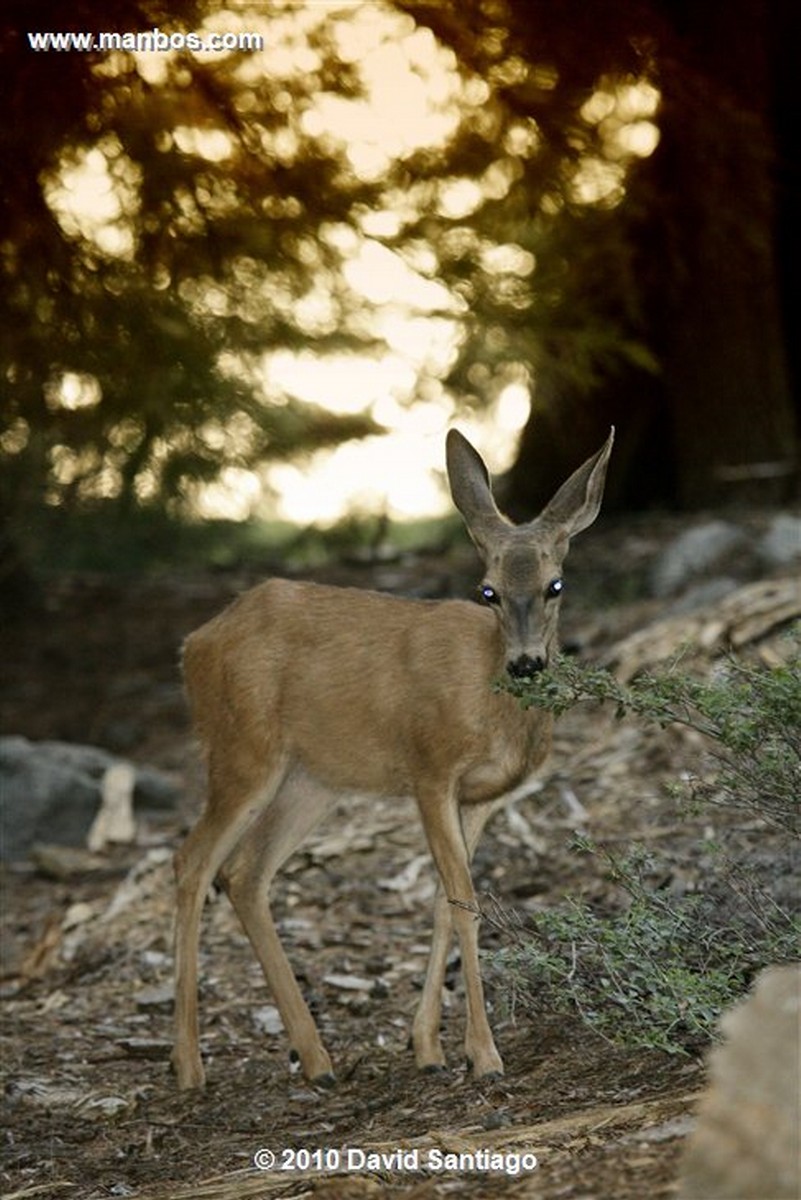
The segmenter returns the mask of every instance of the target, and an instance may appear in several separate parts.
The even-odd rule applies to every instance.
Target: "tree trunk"
[[[618,426],[618,444],[610,468],[608,506],[638,509],[656,503],[698,508],[736,501],[776,503],[791,495],[797,475],[796,422],[787,367],[776,255],[777,207],[773,193],[773,132],[770,125],[769,17],[759,0],[699,4],[665,0],[662,6],[675,34],[673,45],[660,47],[662,107],[658,118],[662,137],[656,152],[630,175],[627,198],[611,220],[628,220],[639,266],[640,310],[644,315],[645,337],[661,368],[655,377],[632,365],[589,394],[565,393],[547,371],[540,373],[531,418],[508,481],[510,509],[535,509],[547,491],[601,442],[610,424]]]
[[[773,188],[774,138],[769,122],[770,70],[766,8],[756,0],[727,3],[672,5],[688,55],[673,92],[668,81],[664,98],[663,139],[653,163],[664,195],[672,188],[673,236],[661,245],[672,244],[665,296],[656,298],[655,315],[663,324],[654,330],[673,426],[673,449],[677,466],[677,501],[691,509],[733,500],[776,502],[787,496],[792,479],[795,454],[794,420],[785,353],[776,258],[777,206]]]

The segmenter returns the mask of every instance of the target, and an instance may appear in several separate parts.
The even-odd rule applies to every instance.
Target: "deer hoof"
[[[504,1077],[504,1069],[502,1063],[488,1065],[485,1070],[480,1070],[472,1058],[468,1054],[465,1060],[467,1068],[472,1071],[476,1080],[482,1082],[490,1082],[499,1080]]]

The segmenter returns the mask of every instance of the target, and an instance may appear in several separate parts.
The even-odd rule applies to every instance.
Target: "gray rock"
[[[651,591],[656,596],[662,598],[676,594],[700,577],[713,573],[733,551],[745,545],[748,539],[743,530],[729,522],[718,520],[711,520],[681,533],[669,543],[655,563],[651,575]]]
[[[778,514],[772,518],[769,528],[758,543],[757,551],[762,561],[769,567],[778,567],[787,566],[795,562],[801,562],[801,517],[792,516],[787,514]]]
[[[284,1031],[284,1026],[277,1008],[272,1005],[266,1005],[255,1009],[252,1013],[253,1022],[259,1032],[271,1035],[281,1035]]]
[[[691,584],[683,594],[668,606],[664,615],[676,616],[688,614],[716,603],[740,586],[737,580],[728,576],[721,576],[697,583]]]
[[[138,1008],[143,1010],[164,1009],[171,1010],[174,1005],[175,994],[172,982],[143,989],[134,994],[134,1000]]]
[[[22,737],[0,737],[0,860],[24,859],[35,842],[69,846],[83,846],[100,802],[102,778],[107,769],[121,760],[99,748],[56,741],[32,742]],[[136,772],[135,802],[146,807],[166,807],[177,798],[177,787],[160,772],[147,768]]]
[[[53,754],[50,743],[42,743],[40,749],[22,737],[0,738],[0,858],[13,860],[25,857],[32,844],[37,841],[76,846],[82,844],[98,806],[100,796],[99,781],[102,771],[95,751],[81,764],[70,746],[63,757]]]

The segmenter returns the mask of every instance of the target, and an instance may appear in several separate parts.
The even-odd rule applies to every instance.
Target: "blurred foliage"
[[[214,479],[225,466],[245,466],[374,431],[369,416],[335,415],[265,386],[259,366],[273,347],[301,347],[313,338],[319,354],[362,340],[345,327],[355,302],[340,277],[341,253],[325,229],[350,220],[353,206],[367,204],[372,191],[346,169],[343,149],[304,132],[303,116],[320,90],[355,91],[358,81],[334,55],[328,23],[320,19],[308,36],[303,70],[292,55],[293,23],[279,4],[258,25],[264,37],[287,41],[285,73],[250,72],[246,52],[200,59],[184,54],[137,59],[133,54],[32,53],[24,30],[191,29],[200,27],[207,6],[187,0],[167,6],[132,0],[113,9],[85,0],[65,10],[59,4],[13,5],[4,11],[2,91],[5,211],[2,235],[2,502],[7,513],[25,513],[43,504],[73,507],[114,497],[123,508],[150,501],[190,507],[198,483]],[[76,210],[74,196],[80,185],[94,189],[102,215],[93,222]],[[308,301],[320,290],[326,294],[316,307]]]
[[[655,118],[659,105],[659,67],[653,55],[653,14],[633,13],[631,5],[606,5],[601,20],[596,9],[581,3],[419,3],[409,0],[402,7],[431,28],[472,74],[481,105],[445,154],[451,179],[480,179],[483,194],[460,223],[426,213],[419,228],[440,250],[443,273],[465,297],[471,314],[470,332],[451,380],[467,395],[480,396],[492,374],[500,384],[558,362],[563,384],[589,390],[614,363],[629,361],[649,371],[658,365],[643,336],[629,215],[617,211],[640,155],[652,149],[645,124]],[[643,135],[642,150],[634,150],[633,132]],[[416,161],[410,170],[423,171],[425,162]]]
[[[797,361],[793,273],[781,251],[793,245],[798,178],[793,110],[794,72],[782,47],[794,28],[784,9],[755,0],[688,6],[679,0],[614,0],[601,8],[575,0],[403,0],[403,8],[429,27],[486,89],[484,106],[434,169],[485,180],[485,202],[466,217],[461,235],[426,217],[421,230],[443,253],[443,274],[467,299],[471,316],[451,383],[476,402],[514,377],[533,382],[533,409],[507,489],[511,511],[529,511],[546,500],[567,471],[599,445],[612,423],[619,435],[607,489],[607,506],[642,507],[658,502],[696,507],[734,500],[773,502],[789,497],[798,481],[798,405],[791,390],[792,363]],[[507,271],[498,275],[496,245],[523,248],[527,258],[507,253]]]
[[[111,13],[97,0],[77,0],[67,11],[53,0],[12,0],[4,9],[0,34],[4,203],[0,243],[0,463],[0,558],[40,510],[164,506],[174,517],[194,512],[203,487],[220,476],[377,430],[376,418],[355,404],[345,413],[316,408],[264,370],[272,351],[381,356],[394,349],[383,318],[405,308],[393,291],[392,270],[371,298],[354,285],[347,267],[368,242],[376,251],[375,272],[400,264],[441,297],[420,308],[453,329],[452,351],[416,361],[416,398],[442,398],[444,379],[457,405],[488,406],[513,385],[535,394],[536,438],[525,429],[512,499],[529,508],[597,444],[611,418],[620,428],[609,499],[697,499],[719,484],[716,463],[760,462],[786,478],[793,437],[775,298],[771,135],[765,39],[781,32],[755,0],[685,12],[678,0],[612,0],[602,11],[579,0],[400,0],[344,6],[276,1],[224,11],[204,0],[122,0]],[[389,123],[373,134],[372,165],[322,111],[368,94],[360,48],[382,40],[401,55],[441,122],[439,136],[404,146]],[[149,30],[233,28],[261,31],[266,50],[207,56],[32,52],[26,30]],[[416,341],[436,342],[433,326],[421,319]],[[425,73],[436,55],[450,83]],[[80,208],[88,190],[94,193],[94,212]]]
[[[314,570],[343,563],[368,569],[380,564],[392,563],[411,551],[416,555],[431,553],[439,556],[461,538],[462,525],[453,518],[432,518],[403,522],[389,522],[381,516],[353,516],[330,527],[312,525],[300,528],[290,521],[257,519],[239,521],[218,518],[192,522],[153,503],[124,512],[109,506],[82,506],[78,512],[60,506],[32,516],[25,525],[25,546],[30,560],[39,563],[47,577],[63,571],[99,572],[121,576],[188,569],[194,566],[214,570],[240,570],[248,574]]]

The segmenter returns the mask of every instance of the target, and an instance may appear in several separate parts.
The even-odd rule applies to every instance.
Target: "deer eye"
[[[564,587],[563,579],[557,578],[549,583],[546,590],[546,598],[554,598],[560,595]]]
[[[498,594],[492,586],[488,584],[482,584],[479,589],[480,600],[487,605],[497,605],[501,602]]]

